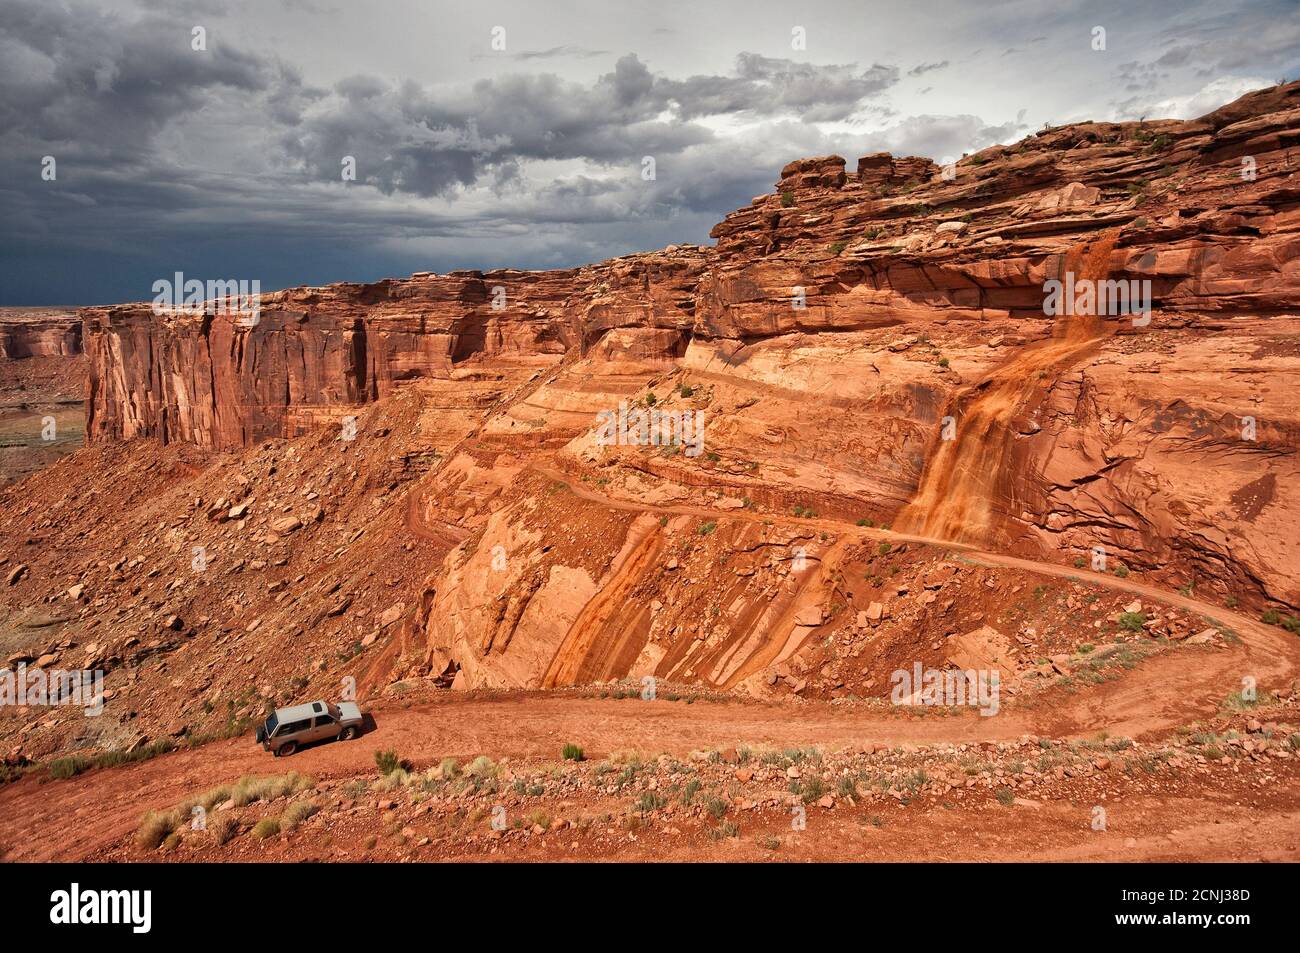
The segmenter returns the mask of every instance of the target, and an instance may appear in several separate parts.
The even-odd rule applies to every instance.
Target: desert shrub
[[[217,805],[230,801],[240,808],[256,801],[269,801],[313,787],[315,781],[294,771],[283,775],[241,777],[234,785],[218,785],[199,795],[187,799],[169,810],[148,812],[143,817],[136,833],[136,844],[143,849],[155,849],[188,823],[196,806],[210,812]],[[237,834],[238,821],[226,813],[208,819],[207,828],[218,845],[226,843]],[[290,810],[303,811],[302,807],[295,805]]]
[[[495,776],[498,770],[496,765],[491,759],[484,755],[480,755],[474,759],[471,763],[465,770],[465,774],[471,777],[483,779]]]
[[[178,810],[156,812],[152,811],[145,814],[137,830],[135,839],[138,847],[145,850],[156,850],[180,824],[181,819]]]
[[[232,798],[234,788],[230,785],[218,785],[203,794],[194,802],[208,811]]]
[[[579,762],[585,760],[584,751],[580,746],[570,743],[566,743],[563,747],[562,752],[562,756],[564,760]]]
[[[253,836],[263,840],[278,835],[281,829],[281,824],[279,819],[274,817],[267,817],[257,822],[252,831]]]
[[[1001,787],[996,790],[995,795],[997,802],[1004,806],[1011,806],[1014,802],[1014,794],[1010,787]]]
[[[810,804],[818,800],[825,794],[827,789],[825,782],[820,776],[813,775],[803,779],[799,792],[804,803]]]
[[[314,783],[310,778],[300,775],[296,771],[282,775],[260,776],[242,776],[232,790],[230,797],[238,808],[258,801],[269,801],[313,787]]]
[[[781,195],[781,205],[784,207],[792,207],[795,203],[794,193],[790,190],[784,190]]]
[[[399,767],[385,775],[375,786],[377,790],[384,792],[390,792],[408,785],[411,781],[411,775],[404,769]]]
[[[375,763],[381,774],[386,776],[397,770],[401,765],[401,760],[395,751],[390,750],[386,751],[375,750],[374,755]]]
[[[652,812],[661,809],[667,805],[667,798],[660,795],[653,791],[645,791],[639,796],[636,807],[643,813]]]
[[[166,738],[150,743],[130,751],[108,751],[95,756],[92,760],[93,767],[111,767],[127,764],[138,763],[169,752],[175,750],[176,746],[172,739]]]
[[[175,744],[169,739],[163,739],[129,751],[118,750],[102,752],[93,756],[73,755],[51,761],[47,767],[48,778],[54,780],[65,780],[78,775],[92,768],[104,768],[140,762],[175,749]]]
[[[1242,711],[1251,710],[1261,705],[1268,706],[1276,700],[1276,696],[1268,692],[1255,693],[1243,690],[1227,695],[1221,707],[1228,711]]]
[[[1141,632],[1147,620],[1145,613],[1139,612],[1122,612],[1119,617],[1118,622],[1121,628],[1133,632]]]
[[[718,826],[710,831],[710,835],[713,839],[718,840],[729,838],[736,838],[739,834],[739,828],[736,823],[729,821],[722,821]]]
[[[92,767],[93,763],[91,759],[83,756],[76,755],[57,759],[48,764],[48,777],[55,780],[65,780],[76,776]]]
[[[291,804],[282,817],[280,822],[283,829],[287,831],[291,831],[304,821],[319,811],[318,805],[309,800],[300,800]]]
[[[238,831],[238,823],[235,818],[229,815],[221,814],[208,823],[208,830],[216,844],[220,846],[230,841]]]

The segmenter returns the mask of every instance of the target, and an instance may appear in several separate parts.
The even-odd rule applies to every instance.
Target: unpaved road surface
[[[319,745],[282,760],[273,759],[247,738],[216,742],[123,767],[97,770],[66,781],[42,781],[36,773],[0,789],[0,846],[10,860],[81,859],[130,835],[145,810],[166,808],[193,794],[250,773],[271,773],[291,769],[321,778],[373,775],[375,750],[395,750],[421,768],[448,756],[464,759],[485,753],[496,759],[556,759],[565,742],[581,744],[591,758],[626,749],[685,756],[694,751],[744,745],[841,747],[1011,740],[1026,734],[1062,738],[1109,735],[1137,737],[1212,716],[1225,696],[1239,689],[1242,673],[1254,674],[1261,687],[1288,682],[1300,674],[1300,645],[1273,630],[1251,631],[1227,648],[1190,647],[1150,657],[1121,680],[1088,687],[1068,696],[1056,693],[1005,706],[994,718],[969,710],[948,717],[816,702],[684,701],[596,698],[573,692],[517,692],[494,695],[450,693],[436,701],[400,707],[381,704],[374,709],[375,729],[356,741]]]
[[[277,761],[245,737],[168,754],[140,764],[93,771],[66,781],[44,781],[38,772],[0,789],[0,856],[10,860],[74,860],[88,857],[130,836],[145,810],[166,808],[195,793],[247,774],[294,770],[323,779],[373,775],[375,750],[394,750],[421,768],[448,756],[463,759],[486,753],[495,759],[555,759],[566,742],[578,743],[594,758],[625,749],[676,755],[740,745],[839,748],[872,744],[888,746],[1009,740],[1028,735],[1075,739],[1105,733],[1130,737],[1170,730],[1214,715],[1225,696],[1241,689],[1243,676],[1254,676],[1261,690],[1288,685],[1300,675],[1300,639],[1215,606],[1137,582],[919,537],[820,519],[788,520],[844,534],[910,541],[948,548],[971,560],[1068,579],[1086,578],[1089,582],[1193,611],[1232,629],[1240,640],[1223,647],[1188,646],[1151,657],[1118,681],[1006,703],[996,717],[982,717],[972,709],[948,716],[819,702],[699,701],[695,703],[604,699],[573,691],[448,694],[435,701],[407,705],[380,702],[374,709],[376,728],[357,741],[318,746]],[[1044,833],[1063,860],[1103,856],[1162,856],[1179,843],[1202,842],[1202,856],[1236,856],[1267,832],[1280,844],[1293,843],[1300,824],[1300,792],[1292,792],[1253,812],[1191,800],[1177,827],[1120,848],[1098,840],[1062,848],[1059,833]],[[760,514],[678,506],[655,507],[603,497],[577,485],[569,487],[576,494],[615,508],[729,519],[764,519]],[[1025,840],[1002,842],[994,838],[970,856],[1023,857]],[[1050,809],[1025,818],[1006,833],[1055,830]],[[937,824],[930,843],[941,844],[943,823],[965,832],[972,821],[959,812],[922,823]],[[1168,819],[1168,811],[1155,799],[1136,799],[1132,809]],[[823,856],[839,844],[831,837],[809,856]],[[538,468],[547,477],[563,480],[563,474]],[[896,856],[921,856],[921,848]],[[722,845],[720,859],[733,847]]]

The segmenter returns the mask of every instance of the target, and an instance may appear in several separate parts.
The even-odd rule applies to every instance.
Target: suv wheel
[[[290,756],[294,754],[298,747],[297,743],[293,741],[288,741],[279,747],[275,752],[277,757]]]
[[[340,734],[340,740],[348,741],[357,737],[357,730],[355,726],[349,726],[344,728]]]

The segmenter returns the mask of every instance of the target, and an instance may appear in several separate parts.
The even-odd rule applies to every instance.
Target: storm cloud
[[[1177,20],[1125,4],[1063,3],[1048,16],[1035,5],[936,4],[924,11],[828,0],[790,13],[778,2],[661,5],[628,18],[582,3],[550,9],[515,0],[486,12],[394,0],[377,19],[361,6],[306,1],[5,0],[0,18],[0,304],[97,302],[146,298],[153,277],[176,271],[262,278],[264,288],[465,267],[570,265],[676,241],[705,242],[712,223],[773,185],[781,165],[798,156],[838,152],[848,159],[880,149],[941,159],[1018,138],[1046,121],[1205,112],[1251,88],[1295,72],[1300,27],[1286,18],[1284,3],[1188,4]],[[1112,24],[1107,54],[1088,47],[1097,17]],[[504,50],[488,43],[501,23],[510,30]],[[790,43],[795,27],[806,35],[806,47]]]

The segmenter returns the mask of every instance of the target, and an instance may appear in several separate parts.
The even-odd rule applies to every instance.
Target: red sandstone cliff
[[[709,408],[708,445],[737,466],[709,477],[738,494],[789,499],[815,494],[828,505],[928,526],[904,508],[919,495],[948,513],[951,533],[973,533],[1005,549],[1078,553],[1100,543],[1125,564],[1296,606],[1300,505],[1296,461],[1300,424],[1293,398],[1300,363],[1300,83],[1248,95],[1200,120],[1077,124],[964,158],[950,176],[925,159],[866,156],[851,173],[837,156],[791,162],[775,188],[715,227],[716,248],[684,246],[563,271],[466,273],[283,291],[264,298],[260,324],[245,330],[226,316],[155,318],[145,304],[84,310],[84,340],[90,363],[87,430],[92,441],[143,435],[225,449],[288,434],[385,396],[400,381],[416,378],[456,381],[475,369],[587,359],[587,383],[566,393],[551,383],[514,412],[515,425],[561,441],[576,438],[619,389],[599,383],[622,366],[666,366],[717,391]],[[1112,315],[1070,347],[1046,347],[1063,329],[1043,311],[1044,283],[1086,262],[1101,279],[1150,281],[1154,301],[1149,326]],[[701,478],[678,459],[641,465],[657,478],[687,486]],[[956,470],[935,466],[944,416],[957,420]],[[505,288],[504,308],[492,307],[495,287]]]
[[[84,309],[85,335],[91,362],[87,428],[92,440],[142,435],[218,448],[243,447],[266,437],[299,433],[322,413],[328,417],[385,396],[396,382],[421,377],[447,379],[457,365],[497,360],[553,360],[572,348],[586,348],[612,328],[634,329],[657,350],[665,345],[655,330],[667,331],[679,352],[690,329],[695,284],[705,260],[701,249],[687,247],[578,269],[543,272],[498,271],[415,275],[408,279],[288,290],[263,296],[259,320],[250,328],[236,314],[155,316],[147,304]]]
[[[74,309],[38,308],[0,309],[0,360],[19,360],[31,357],[70,357],[82,353],[82,319]]]

